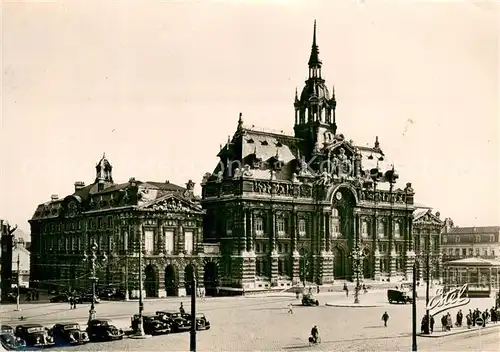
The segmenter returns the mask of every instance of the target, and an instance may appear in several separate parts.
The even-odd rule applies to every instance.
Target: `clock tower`
[[[319,57],[319,49],[316,40],[316,20],[314,24],[312,49],[308,63],[309,71],[309,76],[299,97],[298,92],[296,91],[294,104],[295,112],[295,125],[294,127],[295,137],[305,140],[307,153],[306,157],[310,158],[321,149],[324,142],[331,142],[336,133],[337,127],[335,117],[336,102],[333,88],[331,94],[329,91],[322,76],[322,63]]]

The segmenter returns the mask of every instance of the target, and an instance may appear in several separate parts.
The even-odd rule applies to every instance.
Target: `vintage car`
[[[310,294],[304,294],[302,298],[302,305],[305,306],[317,306],[319,305],[319,301],[313,297],[313,295],[309,293]]]
[[[157,311],[156,314],[158,316],[164,321],[170,324],[172,332],[176,332],[189,331],[191,327],[191,321],[188,314],[184,313],[167,311]]]
[[[52,346],[55,344],[52,337],[48,333],[48,329],[43,326],[39,324],[23,324],[16,327],[15,336],[25,341],[27,346],[40,347],[47,347]]]
[[[91,342],[98,341],[107,341],[123,339],[124,333],[122,329],[118,329],[115,325],[113,325],[110,319],[94,319],[89,322],[86,331],[88,335]]]
[[[14,335],[15,333],[14,328],[8,325],[1,325],[1,333],[13,334]]]
[[[199,330],[206,330],[210,329],[210,323],[207,319],[205,315],[202,313],[197,313],[196,316],[196,329]]]
[[[408,303],[412,303],[412,297],[409,296],[409,292],[405,291],[392,289],[388,289],[387,294],[387,296],[389,303],[404,303],[404,304]]]
[[[54,325],[50,332],[53,338],[56,345],[69,345],[84,344],[89,342],[89,336],[86,331],[81,330],[79,323],[69,322],[71,323],[59,323]]]
[[[143,329],[146,334],[150,335],[154,335],[167,334],[171,332],[171,328],[170,323],[164,320],[157,315],[149,314],[143,314],[142,317],[143,325]],[[133,331],[136,332],[138,329],[139,315],[135,314],[131,319],[131,326]]]
[[[52,297],[51,297],[49,301],[53,303],[64,302],[69,302],[69,296],[66,294],[59,294]]]
[[[5,332],[1,332],[0,335],[0,342],[2,347],[7,350],[21,350],[25,348],[26,346],[26,342],[22,339],[18,337],[16,337],[13,333]]]

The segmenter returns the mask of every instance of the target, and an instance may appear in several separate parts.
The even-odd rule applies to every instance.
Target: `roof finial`
[[[241,130],[243,126],[242,114],[240,111],[239,116],[237,128],[239,130]]]
[[[103,152],[103,158],[102,156],[103,159],[106,158],[105,152]]]
[[[313,39],[313,46],[316,46],[316,18],[314,21]]]
[[[298,101],[298,91],[296,86],[295,93],[295,101]]]
[[[378,136],[376,136],[376,138],[374,146],[375,149],[380,149],[380,146]]]

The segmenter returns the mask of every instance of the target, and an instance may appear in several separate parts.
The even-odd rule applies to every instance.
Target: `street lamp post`
[[[90,274],[91,274],[90,278],[92,282],[92,299],[90,308],[89,313],[89,317],[88,321],[95,319],[96,315],[95,307],[96,297],[96,283],[98,279],[96,275],[96,265],[97,257],[96,253],[98,249],[97,243],[92,239],[92,243],[89,249],[89,254],[85,253],[84,256],[84,261],[89,262],[90,264]],[[105,254],[102,261],[106,261],[107,258]]]
[[[191,320],[190,341],[190,352],[196,352],[196,330],[197,326],[196,321],[196,301],[197,283],[195,275],[193,274],[192,282],[191,301]]]
[[[150,338],[152,335],[145,334],[143,324],[143,318],[142,316],[144,308],[142,290],[143,292],[142,267],[142,253],[143,249],[142,242],[142,235],[139,241],[139,298],[139,305],[138,324],[137,330],[135,334],[130,336],[130,338],[143,339]]]
[[[359,245],[358,238],[354,249],[353,250],[352,256],[354,263],[354,270],[356,277],[356,283],[354,297],[354,304],[359,304],[360,279],[361,264],[364,257],[364,254],[361,249]]]
[[[20,311],[21,310],[20,307],[20,256],[18,253],[17,260],[17,288],[16,307],[16,311]]]
[[[417,320],[416,299],[416,261],[414,261],[413,264],[412,291],[413,295],[412,302],[412,352],[416,352],[417,350]]]

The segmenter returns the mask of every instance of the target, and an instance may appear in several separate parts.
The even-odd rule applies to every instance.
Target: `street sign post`
[[[476,325],[479,328],[483,327],[484,323],[484,322],[483,318],[479,317],[475,320]]]
[[[476,325],[478,328],[478,334],[480,343],[479,350],[482,350],[481,331],[482,327],[485,322],[484,322],[483,318],[479,317],[475,320]]]

